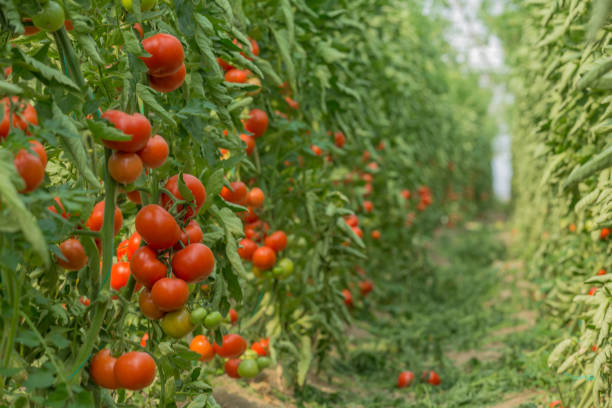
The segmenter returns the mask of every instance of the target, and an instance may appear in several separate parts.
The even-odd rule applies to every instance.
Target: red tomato
[[[67,262],[57,257],[57,263],[64,268],[68,270],[79,270],[85,266],[88,262],[88,258],[82,245],[79,240],[72,238],[63,242],[58,246],[62,254],[67,260]]]
[[[189,289],[187,284],[183,279],[169,278],[162,278],[154,284],[151,290],[151,297],[158,309],[164,312],[170,312],[182,308],[188,300],[189,294]]]
[[[156,252],[148,246],[145,246],[138,249],[134,254],[130,262],[130,267],[135,279],[146,287],[151,288],[155,282],[165,277],[167,273],[167,268],[165,264],[159,260],[157,258]]]
[[[133,26],[133,28],[139,35],[141,39],[144,37],[144,32],[142,27],[140,23],[135,23]]]
[[[37,154],[43,166],[43,168],[46,167],[47,162],[48,160],[46,152],[42,144],[39,142],[35,140],[31,140],[29,141],[30,145],[30,148],[33,152]]]
[[[4,106],[4,112],[0,126],[0,139],[4,139],[8,134],[11,126],[26,131],[28,124],[38,125],[37,113],[34,107],[29,104],[22,101],[17,97],[12,97],[11,102],[14,105],[18,105],[14,109],[15,112],[19,112],[19,115],[13,114],[11,120],[9,120],[10,115],[9,98],[6,97],[0,100],[0,101]]]
[[[229,312],[230,319],[230,323],[233,324],[237,322],[238,320],[238,313],[232,307]]]
[[[357,227],[352,227],[352,229],[358,237],[362,238],[363,236],[363,230],[362,232],[361,228]]]
[[[169,148],[167,143],[163,137],[157,134],[148,140],[144,148],[137,153],[139,155],[144,165],[149,168],[157,168],[163,165],[169,154]]]
[[[192,207],[187,209],[185,217],[186,219],[191,218],[197,214],[204,203],[206,199],[206,192],[204,187],[200,180],[190,174],[184,173],[182,179],[185,184],[192,194],[194,198],[194,202],[192,203],[195,207],[195,211]],[[167,182],[165,186],[166,189],[179,200],[183,200],[183,198],[179,191],[178,182],[178,175],[173,175]],[[171,208],[173,201],[167,194],[162,194],[161,198],[162,204],[166,208]],[[183,207],[182,205],[177,207],[177,211],[182,211]]]
[[[266,113],[262,110],[258,109],[252,109],[249,113],[249,117],[244,124],[245,128],[248,132],[252,133],[255,138],[261,137],[267,129],[268,125],[268,117]]]
[[[66,219],[70,218],[70,214],[66,213],[65,209],[62,203],[61,202],[59,197],[55,196],[54,200],[61,211],[61,216]],[[55,205],[52,205],[47,207],[48,210],[56,214],[58,214],[58,212]]]
[[[141,339],[140,346],[141,344],[141,347],[145,348],[149,337],[148,333],[144,333],[144,334]]]
[[[151,292],[147,288],[140,293],[139,298],[139,306],[142,314],[148,318],[152,320],[158,320],[162,318],[165,313],[159,309],[157,305],[154,303]]]
[[[245,71],[244,70],[236,69],[232,69],[228,71],[227,71],[225,75],[225,81],[233,83],[245,83],[247,80],[247,75]]]
[[[373,230],[371,234],[372,238],[376,240],[379,240],[381,236],[381,235],[380,231],[376,230]]]
[[[220,346],[215,343],[214,348],[215,352],[221,357],[226,358],[238,358],[243,354],[247,347],[246,341],[238,334],[230,334],[223,336],[222,345]]]
[[[399,389],[400,388],[409,387],[412,383],[415,377],[413,372],[409,371],[404,371],[399,374],[397,381],[397,385]]]
[[[439,385],[441,382],[441,380],[438,374],[434,371],[428,371],[424,372],[421,378],[428,383],[435,386]]]
[[[401,193],[405,200],[406,198],[406,200],[410,199],[411,195],[411,192],[409,190],[405,189],[401,191]]]
[[[255,39],[249,38],[249,40],[251,44],[251,53],[256,56],[259,56],[260,50],[258,44]]]
[[[245,238],[240,241],[240,246],[238,249],[238,253],[241,258],[245,260],[251,260],[254,252],[255,252],[257,248],[257,244],[253,241],[251,239]]]
[[[140,192],[138,190],[135,190],[128,192],[126,195],[129,200],[134,203],[138,204],[142,204],[142,200]]]
[[[264,245],[272,249],[277,253],[285,249],[287,245],[287,237],[284,231],[276,231],[265,238]]]
[[[209,247],[201,243],[194,243],[187,246],[183,249],[175,253],[172,259],[172,268],[175,275],[179,278],[184,280],[189,283],[194,282],[199,282],[204,280],[213,272],[215,261],[214,256]]]
[[[191,342],[189,348],[193,351],[201,355],[200,361],[210,361],[214,358],[215,354],[214,348],[205,336],[201,335],[196,335]]]
[[[245,134],[241,134],[240,137],[242,140],[246,145],[246,151],[247,155],[251,154],[255,148],[256,144],[255,140],[252,136]]]
[[[196,220],[191,220],[185,228],[184,231],[181,231],[181,236],[178,243],[173,248],[181,250],[184,246],[195,243],[201,243],[203,239],[203,233],[199,225]],[[180,246],[182,242],[183,246]]]
[[[167,76],[160,77],[152,75],[148,75],[150,87],[161,93],[168,93],[173,91],[179,88],[184,82],[186,75],[186,68],[183,63],[180,68],[174,73]]]
[[[286,103],[290,106],[289,107],[295,110],[298,110],[300,105],[298,104],[300,103],[287,96],[285,98]]]
[[[252,207],[248,207],[248,210],[239,214],[245,222],[250,223],[252,223],[258,220],[259,218]]]
[[[136,229],[142,237],[152,249],[160,250],[170,248],[177,243],[181,235],[181,230],[173,216],[162,207],[156,204],[149,204],[140,209],[136,216],[135,223]]]
[[[597,287],[593,287],[588,291],[588,295],[593,296],[596,292],[597,291]]]
[[[229,377],[238,379],[240,377],[238,373],[238,368],[242,360],[238,359],[228,359],[225,363],[224,367],[225,371],[225,372]]]
[[[127,141],[122,141],[102,140],[104,145],[114,150],[134,153],[144,148],[151,135],[151,125],[147,118],[139,113],[135,113],[131,115],[117,110],[110,110],[103,113],[101,117],[110,121],[114,126],[125,134],[131,136],[131,139]]]
[[[124,257],[127,257],[128,246],[129,240],[125,240],[121,241],[117,248],[116,257],[117,255],[117,260],[121,261]]]
[[[100,386],[109,389],[115,389],[119,388],[119,384],[116,379],[114,371],[117,359],[110,354],[110,350],[106,349],[102,349],[97,353],[93,357],[90,364],[90,374],[93,381]]]
[[[344,302],[347,307],[352,308],[353,306],[353,298],[351,293],[348,289],[344,289],[342,292],[344,297]]]
[[[171,75],[177,72],[184,64],[184,50],[180,41],[175,37],[169,34],[162,33],[158,33],[142,41],[143,49],[152,56],[148,57],[138,57],[148,66],[149,74],[159,77],[163,77]]]
[[[111,271],[111,279],[110,284],[112,288],[118,291],[127,284],[130,274],[130,262],[118,262],[113,265]]]
[[[221,68],[225,71],[230,71],[228,70],[234,69],[234,67],[221,58],[217,58],[217,62]]]
[[[600,239],[603,240],[607,239],[610,234],[610,229],[608,228],[602,228],[600,232]]]
[[[14,158],[14,164],[19,174],[25,183],[25,188],[19,191],[21,193],[27,193],[36,189],[44,180],[44,167],[38,155],[30,153],[26,149],[21,149]]]
[[[549,404],[549,408],[563,408],[561,400],[558,400],[554,401]]]
[[[223,186],[220,194],[226,201],[237,204],[242,205],[246,205],[247,189],[246,184],[241,181],[230,182],[231,190],[224,186]]]
[[[86,307],[90,306],[91,302],[90,302],[89,298],[85,297],[86,296],[81,296],[79,299],[80,303],[84,305]]]
[[[262,206],[265,199],[265,195],[261,189],[257,187],[253,187],[247,194],[246,198],[246,202],[250,207],[255,208],[259,208]]]
[[[143,169],[143,164],[139,155],[135,153],[130,153],[114,151],[108,161],[108,169],[111,176],[114,180],[121,184],[130,184],[137,180]]]
[[[605,275],[607,273],[606,269],[603,268],[599,270],[597,274],[598,275]]]
[[[346,140],[346,138],[343,132],[339,131],[334,133],[334,139],[335,143],[338,148],[342,148],[345,144]]]
[[[320,156],[322,153],[322,149],[318,146],[313,144],[310,148],[311,148],[312,152],[317,156]]]
[[[132,260],[131,259],[134,254],[139,248],[141,244],[142,239],[140,235],[136,230],[131,236],[129,239],[128,245],[127,256],[128,260]]]
[[[354,214],[352,214],[350,215],[345,217],[345,221],[347,224],[348,225],[352,227],[356,227],[359,225],[359,221],[358,217]]]
[[[125,354],[118,358],[115,364],[114,371],[117,382],[121,387],[131,390],[139,390],[148,386],[154,381],[156,372],[156,365],[154,360],[148,353],[137,351],[133,351]]]
[[[374,287],[373,283],[369,280],[367,280],[360,282],[359,285],[361,293],[364,297],[368,295],[373,289]]]
[[[363,202],[363,206],[365,211],[369,213],[372,212],[373,208],[374,207],[372,202],[367,200]]]
[[[252,256],[252,262],[254,266],[261,270],[266,270],[271,268],[275,265],[276,261],[276,254],[273,249],[266,246],[262,246],[255,250]]]

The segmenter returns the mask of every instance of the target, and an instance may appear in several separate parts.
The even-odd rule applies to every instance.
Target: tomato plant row
[[[272,364],[282,364],[286,380],[302,388],[312,367],[324,368],[333,349],[343,354],[350,316],[373,306],[371,292],[381,303],[423,276],[424,243],[439,224],[451,227],[488,202],[491,124],[486,117],[487,93],[478,87],[477,77],[465,74],[441,37],[442,23],[423,15],[421,2],[386,0],[370,2],[329,1],[309,5],[300,0],[216,2],[167,1],[1,0],[0,19],[2,26],[0,65],[4,68],[0,156],[1,247],[0,266],[2,286],[1,399],[10,406],[173,406],[185,400],[192,406],[214,406],[209,379],[224,372],[231,377],[249,379]],[[378,279],[402,282],[387,293],[376,293]],[[429,371],[429,383],[436,385],[441,381]]]

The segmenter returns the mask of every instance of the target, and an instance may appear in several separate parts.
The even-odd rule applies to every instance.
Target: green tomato
[[[64,10],[60,4],[54,1],[49,1],[43,8],[41,11],[32,17],[32,21],[34,25],[38,28],[42,30],[49,31],[56,31],[60,29],[64,24],[65,18]]]
[[[192,324],[196,325],[196,326],[201,324],[204,320],[207,314],[207,310],[203,308],[200,307],[191,312],[190,316],[190,320]]]
[[[207,315],[204,321],[204,326],[208,329],[213,329],[217,328],[220,324],[223,318],[220,312],[216,311],[213,312]]]
[[[257,364],[260,370],[262,370],[270,366],[271,364],[271,359],[268,357],[258,357],[256,361],[257,361]]]
[[[239,364],[238,369],[238,374],[243,378],[252,378],[256,376],[259,372],[259,367],[255,359],[245,359]]]
[[[282,258],[277,264],[278,267],[281,268],[282,272],[281,276],[283,277],[287,277],[291,275],[293,273],[294,269],[294,264],[292,260],[288,258]]]
[[[150,10],[155,6],[156,2],[156,0],[141,0],[140,5],[141,11],[146,11]],[[133,10],[132,4],[132,0],[121,0],[121,2],[123,6],[126,10],[131,11]]]
[[[185,307],[178,310],[168,313],[161,319],[161,326],[166,335],[176,338],[181,338],[183,337],[194,329],[194,325],[190,322],[190,314]]]

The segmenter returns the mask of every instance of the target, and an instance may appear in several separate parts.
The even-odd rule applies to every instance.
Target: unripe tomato
[[[249,114],[249,118],[244,123],[245,128],[248,132],[252,133],[255,138],[261,137],[267,129],[268,125],[268,117],[266,113],[262,110],[258,109],[252,109]]]
[[[245,71],[244,70],[236,69],[232,69],[225,73],[225,81],[233,83],[245,83],[247,80],[247,75]]]
[[[352,308],[353,306],[353,298],[351,293],[348,289],[344,289],[342,292],[344,297],[344,302],[347,307]]]
[[[58,257],[57,259],[57,263],[64,268],[68,270],[79,270],[85,266],[88,262],[88,258],[82,245],[80,241],[76,239],[72,238],[63,242],[58,246],[62,254],[66,259],[66,262]]]
[[[190,174],[184,173],[182,179],[186,186],[191,192],[194,198],[192,204],[195,208],[188,208],[185,217],[187,219],[191,218],[197,214],[206,200],[206,191],[200,180]],[[184,200],[179,190],[178,183],[178,175],[174,175],[166,182],[165,189],[166,189],[179,200]],[[173,203],[173,199],[166,194],[162,194],[161,198],[162,204],[165,208],[170,208]],[[183,210],[183,206],[179,205],[176,210],[180,212]]]
[[[43,168],[45,168],[48,160],[46,151],[41,143],[35,140],[31,140],[29,141],[30,145],[30,148],[33,152],[37,154],[43,166]]]
[[[220,312],[216,311],[209,313],[206,317],[204,321],[204,326],[208,329],[214,329],[218,327],[220,325],[223,318]]]
[[[239,242],[240,247],[238,249],[238,253],[241,258],[245,260],[251,260],[253,255],[253,254],[257,248],[257,244],[253,241],[251,239],[245,238]]]
[[[65,17],[63,7],[58,3],[54,1],[49,1],[36,15],[32,16],[32,21],[37,28],[50,32],[59,30],[64,25]]]
[[[272,268],[276,262],[276,254],[273,249],[266,246],[262,246],[257,249],[253,254],[252,258],[252,262],[255,267],[261,270],[266,270]]]
[[[240,137],[242,140],[246,145],[246,154],[249,155],[252,153],[255,148],[256,144],[255,140],[252,136],[245,134],[241,134]]]
[[[241,356],[247,348],[246,342],[240,335],[236,334],[229,334],[224,336],[223,335],[222,345],[220,346],[215,343],[214,346],[215,351],[220,357],[227,358],[237,358]]]
[[[26,127],[30,124],[38,126],[37,113],[35,108],[16,97],[10,98],[6,97],[0,100],[0,101],[4,106],[4,114],[0,123],[0,139],[4,139],[8,134],[11,126],[22,130],[29,134]],[[19,115],[14,114],[11,119],[9,103],[10,102],[19,106],[13,110],[19,113]]]
[[[410,371],[404,371],[399,374],[397,381],[397,384],[398,388],[402,388],[410,386],[414,379],[414,373]]]
[[[14,158],[14,164],[19,174],[25,183],[25,188],[19,191],[21,193],[27,193],[33,191],[41,184],[44,179],[44,167],[38,155],[30,153],[26,149],[21,149]]]
[[[241,181],[230,182],[231,190],[225,186],[223,186],[220,194],[223,198],[225,200],[229,202],[241,205],[246,205],[247,189],[246,184]]]
[[[265,238],[264,245],[272,249],[277,253],[285,249],[287,245],[287,237],[284,231],[276,231],[267,237]]]
[[[241,362],[241,360],[239,359],[228,359],[225,363],[224,367],[225,371],[225,372],[229,377],[238,379],[240,376],[238,373],[238,369]]]
[[[191,220],[187,225],[183,231],[181,231],[181,236],[178,243],[173,247],[176,249],[182,249],[181,243],[185,246],[196,243],[201,243],[203,239],[203,233],[199,225],[196,220]]]
[[[190,320],[190,314],[185,307],[180,309],[166,314],[161,321],[161,326],[165,334],[171,337],[177,338],[181,338],[183,337],[193,330],[194,327]]]
[[[139,155],[144,165],[149,168],[157,168],[163,165],[169,154],[169,148],[167,143],[163,137],[157,134],[148,140],[144,148],[137,153]]]
[[[188,299],[189,295],[189,289],[187,283],[181,279],[171,278],[162,278],[154,284],[151,290],[151,295],[154,303],[161,311],[168,312],[177,310],[184,306]]]
[[[157,0],[141,0],[140,5],[141,11],[148,11],[152,9],[155,5]],[[125,9],[129,11],[133,11],[132,2],[132,0],[121,0],[122,4]]]
[[[235,324],[238,320],[238,313],[232,307],[229,311],[230,322],[231,324]]]
[[[146,288],[139,294],[139,306],[141,311],[143,315],[152,320],[159,320],[164,316],[164,312],[160,310],[154,302],[150,291]]]
[[[94,382],[100,386],[109,389],[116,389],[120,386],[115,376],[114,371],[117,359],[111,356],[109,349],[103,349],[96,353],[90,362],[90,374]]]
[[[130,268],[136,280],[149,289],[159,280],[165,277],[167,273],[167,268],[165,264],[158,259],[155,251],[147,246],[145,246],[138,249],[134,254],[130,262]]]
[[[156,372],[156,365],[154,360],[148,353],[137,351],[133,351],[122,355],[117,360],[114,369],[115,376],[119,385],[123,388],[131,390],[139,390],[148,386],[154,381]]]
[[[119,262],[112,265],[111,273],[110,286],[114,289],[118,291],[127,284],[130,274],[130,266],[129,262]]]
[[[289,276],[293,273],[294,269],[294,264],[292,260],[288,258],[282,258],[277,264],[274,269],[276,275],[281,278],[285,278]]]
[[[172,268],[175,275],[179,278],[184,280],[189,283],[202,281],[208,277],[213,271],[215,262],[214,256],[211,250],[205,245],[201,243],[195,243],[187,246],[183,249],[175,253],[172,259]]]
[[[260,370],[262,370],[269,367],[271,364],[271,359],[267,357],[261,356],[257,358],[257,364]]]
[[[160,250],[169,248],[175,245],[178,241],[181,235],[181,230],[173,216],[162,207],[156,204],[149,204],[140,209],[136,216],[135,223],[136,229],[142,237],[152,249]]]
[[[114,151],[108,161],[108,169],[111,176],[114,180],[121,184],[130,184],[137,180],[143,169],[143,164],[139,155],[135,153],[130,153]]]
[[[116,110],[110,110],[103,113],[101,117],[111,122],[114,126],[125,134],[131,136],[131,140],[123,141],[102,140],[103,144],[111,149],[126,152],[134,153],[143,149],[151,136],[151,125],[148,119],[144,116],[138,113],[129,114]]]
[[[174,73],[166,76],[160,77],[152,75],[148,75],[150,87],[161,93],[168,93],[173,91],[179,88],[184,82],[186,75],[186,68],[183,63],[180,68]]]
[[[254,275],[258,278],[263,278],[263,271],[256,267],[257,266],[252,266],[251,270]]]
[[[190,313],[190,320],[192,324],[197,326],[198,325],[202,324],[202,323],[207,315],[207,310],[201,307],[194,310]]]
[[[159,33],[142,41],[143,49],[152,56],[148,57],[138,57],[145,63],[149,70],[149,74],[158,77],[163,77],[171,75],[177,72],[184,64],[184,50],[180,41],[172,35],[163,33]]]
[[[200,361],[210,361],[215,357],[215,352],[213,347],[205,336],[201,335],[196,335],[193,339],[190,344],[189,349],[201,355]]]
[[[265,195],[261,189],[257,187],[253,187],[247,194],[246,197],[246,201],[247,205],[253,208],[258,208],[262,206],[265,199]]]
[[[261,92],[262,88],[262,83],[260,79],[256,77],[252,77],[247,79],[246,83],[257,87],[258,88],[254,90],[246,93],[249,96],[255,96],[259,94]]]
[[[257,363],[255,359],[246,359],[242,360],[238,367],[238,375],[243,378],[253,378],[259,374],[259,368]]]

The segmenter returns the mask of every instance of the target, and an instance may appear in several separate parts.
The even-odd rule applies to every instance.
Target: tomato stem
[[[12,271],[8,271],[4,268],[2,268],[1,277],[2,275],[2,281],[7,292],[11,305],[11,318],[9,322],[8,336],[3,335],[3,352],[2,357],[3,367],[9,367],[11,356],[13,349],[18,323],[20,313],[19,309],[20,303],[20,294],[21,286],[17,283],[23,281],[23,278],[15,279],[15,276]],[[2,381],[0,381],[0,388],[4,389],[4,377],[2,377]]]

